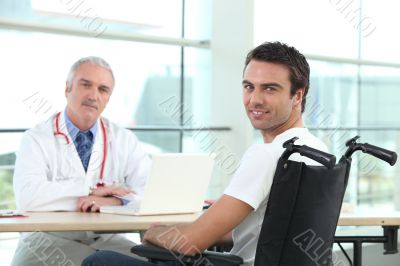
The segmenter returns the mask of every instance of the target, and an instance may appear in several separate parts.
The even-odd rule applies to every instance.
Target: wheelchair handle
[[[358,150],[360,150],[364,153],[366,153],[385,161],[391,165],[392,166],[396,163],[397,159],[397,153],[383,148],[366,143],[362,144],[363,143],[358,143],[356,142],[359,137],[360,136],[356,136],[346,142],[346,146],[348,146],[349,147],[345,153],[345,158],[350,158],[353,153]]]
[[[295,137],[285,142],[284,141],[283,147],[286,148],[282,156],[283,158],[288,159],[292,153],[298,153],[303,156],[307,157],[323,165],[329,169],[333,168],[336,163],[336,158],[334,155],[315,149],[310,147],[306,145],[294,145],[294,142],[299,138]]]
[[[365,153],[367,153],[380,159],[385,161],[391,165],[392,166],[396,163],[397,159],[397,153],[389,150],[366,143],[362,144],[361,145],[361,150]]]
[[[298,151],[300,155],[305,156],[314,160],[325,166],[329,169],[332,169],[336,163],[336,158],[334,155],[315,149],[310,147],[306,145],[301,145],[303,146],[300,146]]]

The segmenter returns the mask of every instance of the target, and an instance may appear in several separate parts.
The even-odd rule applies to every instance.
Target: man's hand
[[[109,186],[100,187],[96,188],[91,191],[91,195],[94,196],[98,196],[102,197],[113,196],[123,197],[131,193],[134,193],[131,189],[124,187],[112,185],[107,185]]]
[[[142,244],[146,244],[151,243],[153,242],[150,240],[153,239],[160,233],[158,230],[158,229],[163,228],[165,229],[166,226],[165,225],[157,224],[151,224],[147,230],[146,231],[144,235],[142,240]],[[153,244],[157,244],[155,243],[153,243]]]
[[[120,199],[113,197],[107,197],[95,196],[91,195],[93,196],[89,196],[81,197],[79,198],[77,204],[77,210],[83,212],[97,212],[99,211],[101,206],[112,205],[122,205],[122,203]]]
[[[180,253],[187,255],[194,255],[202,252],[194,245],[190,241],[185,232],[187,226],[182,224],[180,225],[165,226],[167,225],[152,224],[146,232],[143,239],[142,243],[149,243]]]
[[[201,252],[221,239],[225,236],[241,223],[254,209],[246,203],[228,195],[224,195],[216,202],[195,221],[193,223],[168,226],[153,226],[145,233],[144,240],[155,245],[160,246],[187,255],[193,255]]]
[[[178,230],[176,226],[168,226],[160,224],[152,224],[148,229],[144,235],[142,243],[151,243],[171,250],[175,247],[174,246],[168,245],[167,241],[171,238],[178,239],[182,238],[179,234],[179,228]],[[173,243],[176,244],[178,243]]]

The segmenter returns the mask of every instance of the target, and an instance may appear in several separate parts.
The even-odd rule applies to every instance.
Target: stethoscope
[[[103,138],[103,155],[100,173],[99,180],[99,181],[96,185],[96,187],[100,187],[104,186],[103,177],[104,170],[107,153],[107,141],[106,130],[102,119],[100,117],[100,122]],[[68,136],[64,133],[60,131],[59,126],[59,119],[61,112],[56,113],[55,121],[56,131],[54,132],[54,136],[60,135],[64,137],[68,145],[71,142]]]

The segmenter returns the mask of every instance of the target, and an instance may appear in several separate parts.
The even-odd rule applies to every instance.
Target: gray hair
[[[107,70],[111,73],[113,84],[113,88],[115,84],[115,80],[113,72],[109,64],[103,59],[99,57],[93,56],[88,56],[90,57],[85,57],[80,59],[74,63],[71,67],[66,80],[67,86],[69,89],[71,88],[76,71],[80,65],[87,63],[91,63],[101,67]]]

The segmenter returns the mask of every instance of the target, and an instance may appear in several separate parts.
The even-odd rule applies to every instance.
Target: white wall
[[[226,0],[214,0],[212,8],[213,12],[211,17],[212,21],[212,36],[211,40],[212,62],[212,100],[211,107],[212,119],[211,124],[229,126],[233,130],[227,134],[219,134],[219,141],[228,149],[230,154],[234,156],[237,161],[239,161],[244,151],[252,142],[253,130],[244,111],[242,103],[242,74],[245,58],[249,50],[253,49],[253,0],[238,0],[234,1]],[[229,174],[222,168],[220,184],[223,189],[229,181]]]

